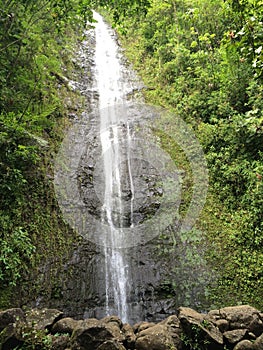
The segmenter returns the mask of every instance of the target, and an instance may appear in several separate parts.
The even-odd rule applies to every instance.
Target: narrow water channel
[[[95,52],[95,85],[99,98],[100,138],[102,149],[102,154],[104,178],[104,192],[104,198],[101,219],[104,224],[109,226],[108,236],[103,249],[105,260],[105,278],[106,312],[108,315],[113,314],[117,314],[123,321],[127,322],[129,318],[129,312],[127,304],[127,296],[130,291],[130,286],[129,282],[131,277],[129,269],[129,263],[125,257],[121,248],[125,239],[125,235],[122,228],[128,224],[125,218],[123,199],[124,194],[123,181],[129,184],[129,188],[124,189],[130,193],[130,206],[132,210],[133,184],[130,157],[129,151],[123,156],[122,152],[129,149],[129,142],[131,138],[127,118],[125,118],[126,90],[125,81],[122,75],[122,65],[119,56],[118,47],[114,38],[112,29],[107,25],[99,14],[94,13],[94,17],[97,22],[95,26],[95,37],[96,41]],[[122,166],[125,159],[126,166]],[[120,114],[120,104],[122,106]]]

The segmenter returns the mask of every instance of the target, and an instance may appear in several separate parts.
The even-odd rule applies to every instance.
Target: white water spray
[[[120,116],[119,105],[125,105],[128,88],[124,83],[125,80],[122,73],[122,65],[119,58],[119,53],[112,29],[105,23],[99,14],[94,13],[94,17],[97,22],[95,27],[96,41],[95,59],[96,75],[96,84],[99,96],[100,124],[100,138],[103,158],[104,180],[104,201],[102,209],[102,219],[104,224],[109,225],[110,229],[110,236],[104,247],[105,263],[105,285],[106,313],[111,314],[116,313],[124,322],[128,322],[128,308],[127,297],[129,293],[129,271],[128,264],[122,250],[114,247],[119,247],[123,246],[124,235],[123,230],[123,220],[124,210],[122,200],[122,188],[121,186],[123,171],[127,172],[129,179],[131,193],[133,198],[133,187],[131,166],[129,146],[131,139],[130,129],[123,113],[124,108],[120,108],[122,113]],[[127,144],[126,149],[128,154],[124,155],[127,161],[127,169],[122,169],[122,147],[124,140]],[[132,201],[131,199],[131,218],[132,216]]]

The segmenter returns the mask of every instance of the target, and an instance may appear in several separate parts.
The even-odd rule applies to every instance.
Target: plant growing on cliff
[[[167,107],[191,124],[201,142],[206,155],[210,174],[210,185],[209,202],[199,220],[198,226],[205,232],[206,239],[209,243],[206,258],[211,268],[216,269],[219,276],[218,284],[210,289],[210,302],[214,305],[229,305],[235,303],[250,303],[262,309],[262,290],[263,286],[262,267],[262,225],[263,210],[262,195],[263,158],[262,71],[262,1],[244,0],[245,1],[198,0],[160,1],[150,0],[145,16],[138,14],[137,19],[123,16],[122,26],[126,28],[126,36],[121,37],[127,48],[126,52],[150,89],[145,92],[146,101]],[[161,142],[169,144],[166,150],[172,155],[176,148],[167,142],[165,134],[160,135]],[[118,7],[125,2],[119,1]]]
[[[0,242],[0,249],[1,253],[0,258],[0,281],[2,286],[15,286],[22,273],[26,271],[30,265],[30,261],[35,251],[35,247],[32,243],[30,238],[27,232],[21,227],[13,229],[8,236],[2,238]]]
[[[15,297],[14,285],[18,284],[20,278],[26,276],[30,268],[37,266],[46,257],[42,253],[44,249],[51,255],[62,252],[66,243],[64,238],[68,231],[62,221],[55,203],[52,184],[50,180],[52,172],[51,155],[60,137],[64,114],[63,91],[66,89],[58,78],[70,67],[70,54],[73,45],[82,35],[82,30],[86,27],[87,19],[91,20],[91,0],[40,0],[18,1],[0,0],[0,156],[0,266],[0,307],[10,306],[10,297]],[[29,286],[26,293],[30,292]]]

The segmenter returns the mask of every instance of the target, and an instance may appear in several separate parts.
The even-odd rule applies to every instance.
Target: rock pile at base
[[[194,349],[207,350],[263,350],[263,313],[248,305],[242,305],[213,310],[205,314],[186,307],[179,307],[177,315],[173,315],[158,323],[141,322],[134,325],[123,324],[117,316],[109,316],[100,320],[94,319],[76,320],[72,318],[63,317],[63,313],[55,309],[35,309],[25,312],[19,308],[10,309],[0,312],[0,350],[18,349],[23,346],[27,346],[33,349],[76,350],[190,350]]]

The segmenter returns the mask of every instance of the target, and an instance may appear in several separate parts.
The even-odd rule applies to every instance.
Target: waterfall
[[[129,275],[128,264],[121,248],[117,248],[123,246],[122,242],[125,238],[124,233],[122,229],[124,224],[124,212],[122,196],[122,179],[127,173],[129,177],[130,189],[133,198],[133,187],[130,155],[128,151],[122,160],[123,144],[127,143],[125,148],[129,151],[129,144],[131,135],[128,124],[123,113],[124,107],[121,114],[119,111],[120,104],[125,106],[126,100],[125,93],[128,87],[124,85],[124,77],[122,76],[121,65],[119,57],[118,47],[114,38],[112,29],[105,23],[99,14],[94,13],[94,17],[97,22],[95,28],[96,41],[95,58],[95,77],[99,100],[100,132],[100,139],[102,151],[104,178],[104,202],[102,206],[102,222],[110,227],[110,234],[105,243],[103,252],[105,257],[105,308],[108,315],[115,313],[126,323],[128,320],[128,315],[127,296],[129,292]],[[127,169],[121,165],[124,159],[127,165]],[[132,199],[131,201],[131,212],[132,210]]]
[[[180,118],[161,108],[139,103],[131,93],[138,93],[142,87],[135,73],[125,65],[114,31],[107,25],[99,14],[93,13],[97,23],[87,34],[88,41],[83,43],[79,58],[84,73],[81,82],[71,82],[73,86],[85,97],[86,110],[74,120],[65,137],[56,158],[54,174],[54,185],[58,202],[64,218],[70,226],[85,239],[77,247],[69,266],[68,277],[60,279],[68,281],[62,289],[64,295],[61,303],[72,299],[73,289],[75,304],[69,308],[76,310],[86,318],[92,317],[101,318],[107,315],[118,315],[124,322],[135,323],[140,320],[157,321],[174,312],[179,305],[184,304],[195,307],[203,301],[204,281],[209,281],[210,272],[206,268],[202,247],[196,247],[198,254],[191,255],[188,250],[193,248],[194,242],[201,242],[201,232],[196,231],[192,244],[190,230],[193,226],[205,202],[208,184],[208,178],[205,159],[198,141],[192,131]],[[185,216],[181,218],[180,207],[184,172],[179,169],[174,161],[161,147],[159,137],[153,130],[159,130],[178,145],[185,153],[193,174],[192,198]],[[171,129],[171,119],[176,127]],[[72,281],[72,270],[75,275]],[[96,43],[94,51],[94,36]]]

